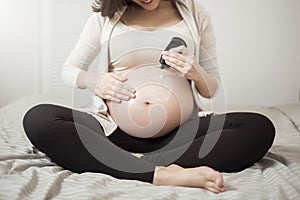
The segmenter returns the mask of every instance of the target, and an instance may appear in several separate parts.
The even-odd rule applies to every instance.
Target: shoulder
[[[210,17],[210,14],[208,10],[201,4],[199,0],[192,0],[194,3],[195,8],[196,16],[198,16],[201,22],[204,22],[202,21]]]
[[[91,23],[99,25],[101,27],[103,27],[104,24],[109,22],[110,21],[112,20],[108,18],[110,17],[103,17],[101,14],[101,12],[92,12],[89,17],[88,22],[89,23]]]
[[[116,12],[112,18],[110,18],[107,16],[102,16],[101,12],[94,12],[90,15],[90,19],[95,22],[98,22],[99,26],[102,28],[109,24],[110,25],[111,25],[117,22],[122,15],[126,9],[128,7],[124,6],[122,10]]]
[[[186,7],[191,14],[195,17],[198,22],[202,23],[205,19],[210,17],[210,15],[208,11],[202,4],[200,1],[201,0],[177,0],[179,4],[180,5]]]
[[[92,12],[89,17],[89,20],[87,20],[91,23],[93,23],[99,25],[101,27],[102,27],[105,21],[105,18],[101,16],[101,13],[99,12]]]

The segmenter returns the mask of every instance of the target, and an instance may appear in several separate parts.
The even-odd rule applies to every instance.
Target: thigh
[[[216,129],[215,130],[204,135],[200,135],[193,140],[185,144],[169,150],[159,152],[155,154],[148,154],[142,158],[158,165],[167,165],[171,163],[175,163],[184,167],[195,167],[205,165],[212,167],[217,170],[226,172],[239,171],[250,166],[262,158],[271,146],[273,142],[275,134],[275,129],[273,123],[265,116],[257,113],[241,112],[237,112],[233,113],[227,113],[226,117],[229,124],[220,131]],[[201,152],[207,148],[202,145],[207,141],[213,145],[209,152],[203,156]]]
[[[233,123],[231,119],[225,114],[219,114],[215,115],[211,115],[203,117],[192,117],[186,122],[176,129],[172,134],[174,135],[172,139],[168,141],[168,145],[158,151],[163,151],[172,149],[189,144],[190,144],[197,138],[205,136],[211,133],[215,133],[217,131],[221,132],[221,130],[229,128],[233,126]]]
[[[54,144],[57,139],[68,140],[67,135],[78,135],[77,127],[80,125],[92,130],[96,133],[102,136],[106,136],[105,135],[102,128],[100,124],[94,117],[87,113],[68,108],[63,106],[52,104],[38,104],[29,109],[25,114],[23,118],[23,126],[25,130],[27,135],[31,141],[35,146],[34,142],[38,143],[39,148],[45,148],[49,147]],[[75,131],[71,133],[74,129]],[[72,129],[69,127],[73,127]]]
[[[121,149],[109,141],[103,132],[99,123],[90,114],[51,104],[40,104],[27,111],[23,119],[23,123],[24,129],[29,139],[34,146],[48,156],[51,160],[64,168],[77,172],[99,172],[109,174],[118,178],[135,179],[150,182],[152,182],[153,175],[155,166],[151,163],[137,158],[128,152]]]

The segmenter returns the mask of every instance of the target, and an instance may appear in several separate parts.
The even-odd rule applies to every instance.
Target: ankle
[[[156,166],[155,169],[153,180],[153,184],[156,185],[163,185],[163,184],[165,181],[166,171],[166,167],[162,166]]]

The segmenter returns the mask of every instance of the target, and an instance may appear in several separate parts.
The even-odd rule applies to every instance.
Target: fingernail
[[[167,51],[162,51],[162,54],[167,54]]]

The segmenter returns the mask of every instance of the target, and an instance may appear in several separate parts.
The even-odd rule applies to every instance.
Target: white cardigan
[[[127,5],[120,11],[116,12],[113,18],[103,17],[102,18],[101,13],[93,13],[88,20],[75,47],[62,68],[61,75],[65,83],[72,87],[78,88],[76,83],[77,77],[80,71],[83,70],[87,71],[91,63],[100,52],[99,61],[98,72],[107,72],[110,61],[108,44],[113,30],[115,26],[126,9]],[[203,6],[196,0],[177,0],[176,3],[177,8],[190,30],[191,34],[196,45],[194,54],[199,64],[207,73],[217,78],[219,87],[220,89],[220,78],[218,70],[216,48],[216,41],[215,36],[209,15]],[[108,113],[107,106],[101,98],[94,94],[92,95],[92,104],[90,108],[81,110],[92,114],[97,119],[102,126],[104,131],[107,136],[111,134],[117,127],[117,125]],[[195,101],[199,108],[201,109],[200,95],[197,90],[193,81],[192,80],[191,85]]]

